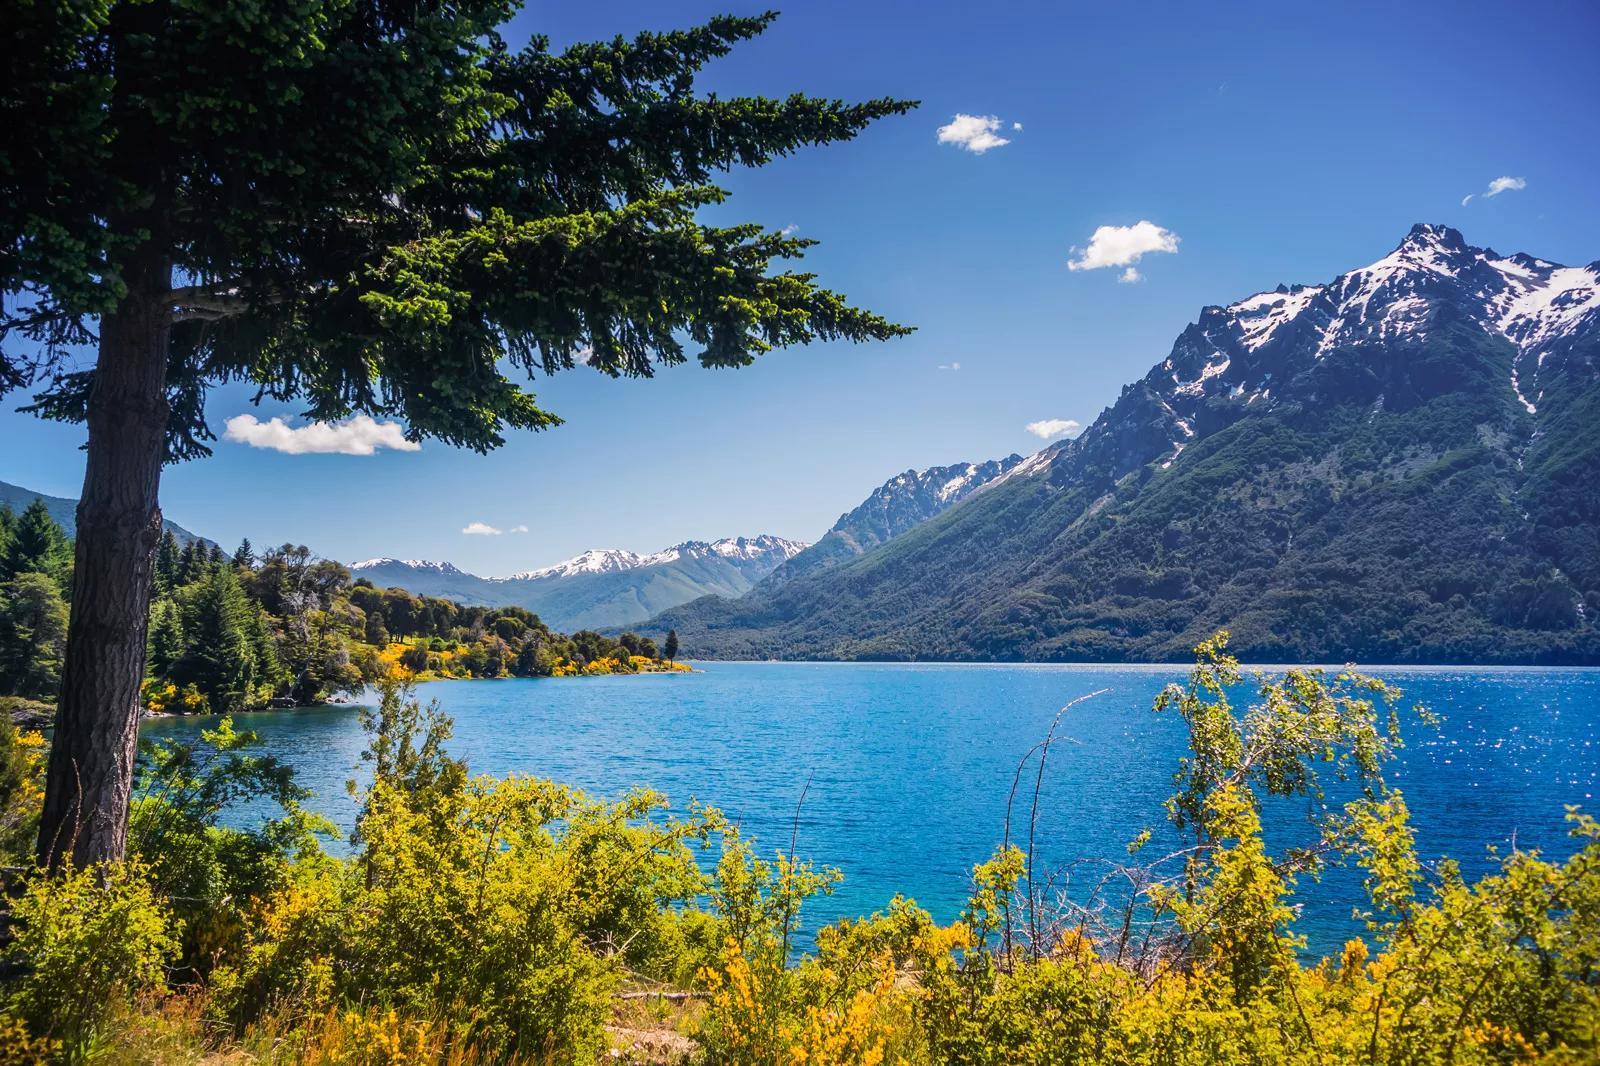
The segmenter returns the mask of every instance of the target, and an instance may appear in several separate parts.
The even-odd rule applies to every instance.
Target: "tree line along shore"
[[[356,695],[381,678],[401,669],[416,680],[587,676],[688,670],[673,660],[677,642],[669,637],[665,654],[652,639],[628,632],[614,638],[587,629],[569,635],[553,631],[526,608],[479,608],[352,579],[346,567],[291,544],[256,553],[247,540],[230,556],[212,542],[180,542],[168,531],[158,544],[147,641],[147,667],[141,702],[147,714],[229,714],[266,708],[313,705]],[[20,713],[37,713],[55,700],[64,661],[73,564],[72,542],[38,500],[19,514],[0,506],[0,698],[10,697]]]

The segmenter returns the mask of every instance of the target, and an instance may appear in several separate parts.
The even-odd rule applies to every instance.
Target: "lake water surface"
[[[766,851],[789,845],[798,799],[810,781],[799,823],[799,852],[846,875],[836,894],[811,906],[808,924],[880,910],[897,891],[915,898],[942,922],[954,918],[968,889],[967,874],[1002,838],[1007,798],[1020,757],[1042,739],[1063,703],[1102,688],[1108,691],[1066,713],[1060,730],[1073,741],[1053,747],[1041,794],[1038,840],[1053,862],[1088,856],[1123,857],[1126,843],[1146,826],[1159,828],[1182,743],[1181,722],[1151,713],[1151,703],[1164,684],[1185,676],[1179,668],[1028,665],[706,663],[695,674],[432,683],[418,689],[456,719],[453,750],[476,772],[535,774],[611,797],[638,783],[665,792],[681,812],[691,798],[720,808]],[[1600,769],[1600,670],[1416,668],[1373,670],[1442,718],[1432,728],[1404,714],[1407,745],[1386,776],[1407,795],[1424,858],[1452,857],[1477,874],[1490,866],[1486,846],[1539,846],[1565,857],[1564,805],[1594,809]],[[364,739],[352,707],[237,715],[235,725],[261,733],[267,751],[293,764],[317,796],[311,805],[348,829],[355,811],[343,783],[355,776]],[[1336,870],[1319,883],[1299,886],[1313,950],[1330,951],[1361,928],[1349,916],[1361,899],[1357,873]],[[141,735],[154,738],[195,734],[209,719],[160,719],[145,723]],[[1030,786],[1015,818],[1025,821]],[[1288,826],[1294,811],[1273,811]]]

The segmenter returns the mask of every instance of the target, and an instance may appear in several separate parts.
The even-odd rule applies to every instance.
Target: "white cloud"
[[[1143,280],[1143,276],[1134,267],[1129,266],[1119,276],[1118,281],[1121,283],[1136,283]]]
[[[977,116],[958,113],[950,124],[937,128],[938,142],[953,144],[980,155],[990,149],[1010,143],[1008,139],[997,136],[996,132],[1001,126],[1001,120],[995,116]]]
[[[519,524],[510,530],[511,533],[525,533],[529,532],[529,527],[525,524]]]
[[[959,371],[962,365],[958,362],[951,362],[953,363],[939,365],[938,369],[945,370]]]
[[[798,232],[800,227],[796,224],[791,223],[780,230],[780,233],[785,236],[790,236]]]
[[[479,521],[475,521],[462,528],[461,533],[468,535],[501,535],[503,531],[486,523]]]
[[[1021,131],[1023,127],[1022,123],[1018,122],[1013,122],[1012,129],[1016,131]]]
[[[1081,430],[1081,424],[1075,420],[1065,419],[1048,419],[1030,423],[1025,426],[1026,431],[1043,439],[1048,440],[1060,437],[1075,437]]]
[[[1508,176],[1503,176],[1492,180],[1483,196],[1488,197],[1493,197],[1504,191],[1522,190],[1527,186],[1524,178]]]
[[[1143,220],[1131,226],[1100,226],[1093,232],[1088,246],[1077,259],[1068,261],[1069,269],[1075,271],[1114,267],[1125,267],[1138,262],[1145,253],[1176,253],[1180,239],[1174,232]],[[1125,272],[1122,281],[1137,280],[1137,275],[1130,279]]]
[[[405,439],[403,427],[397,422],[378,423],[368,415],[357,415],[341,423],[320,422],[293,428],[279,416],[263,423],[250,414],[242,414],[226,420],[224,439],[289,454],[338,454],[371,456],[381,447],[402,451],[419,451],[421,444]]]
[[[1473,198],[1473,194],[1469,194],[1461,200],[1461,206],[1465,207],[1472,198]]]

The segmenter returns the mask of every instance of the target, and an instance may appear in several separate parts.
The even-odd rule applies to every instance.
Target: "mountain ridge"
[[[975,495],[845,565],[758,590],[742,601],[699,600],[656,618],[646,631],[677,627],[688,655],[711,657],[1177,660],[1213,628],[1231,627],[1240,653],[1264,661],[1600,661],[1600,454],[1592,427],[1600,424],[1600,266],[1566,267],[1528,255],[1503,257],[1445,226],[1419,224],[1385,257],[1320,285],[1285,286],[1203,311],[1144,378],[1134,382],[1076,439],[1047,448]]]
[[[75,535],[76,508],[78,501],[72,498],[57,497],[0,481],[0,505],[8,505],[19,515],[36,497],[43,500],[51,517],[70,537]],[[192,532],[164,517],[163,530],[172,532],[182,544],[197,541],[209,545],[213,542]]]
[[[383,587],[401,587],[414,594],[443,597],[467,604],[493,607],[520,606],[536,612],[549,625],[561,631],[623,627],[706,593],[721,592],[737,595],[747,591],[779,565],[808,547],[804,544],[764,534],[753,538],[735,537],[712,541],[685,541],[646,556],[618,549],[591,550],[553,565],[501,577],[479,577],[446,562],[374,558],[350,565],[351,574]]]
[[[1020,455],[1013,454],[1005,459],[978,463],[967,462],[920,470],[910,469],[884,482],[853,510],[844,513],[819,541],[780,565],[762,583],[774,585],[817,570],[840,565],[878,547],[995,482],[1024,461]]]

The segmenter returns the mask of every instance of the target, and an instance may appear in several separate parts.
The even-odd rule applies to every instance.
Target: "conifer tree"
[[[37,384],[35,410],[45,417],[87,422],[87,466],[79,513],[72,635],[47,785],[40,841],[75,823],[72,863],[83,865],[123,855],[163,463],[206,454],[205,393],[216,381],[248,379],[276,403],[300,401],[308,418],[331,421],[356,413],[404,419],[408,434],[484,451],[503,444],[505,431],[557,425],[515,377],[587,366],[611,376],[650,376],[657,365],[745,366],[770,348],[822,339],[879,340],[904,332],[784,265],[811,243],[752,225],[708,226],[699,212],[726,197],[710,183],[720,170],[765,164],[800,147],[850,139],[877,118],[906,111],[910,104],[698,95],[693,78],[706,63],[765,30],[774,16],[716,18],[700,29],[551,51],[545,37],[513,51],[495,31],[516,9],[512,0],[266,5],[248,0],[94,0],[85,4],[8,4],[0,48],[0,249],[0,390]],[[96,344],[95,367],[79,370],[75,346]]]
[[[59,582],[63,581],[71,561],[65,531],[55,522],[41,498],[36,497],[16,520],[4,558],[0,562],[0,577],[9,579],[23,573],[42,573]]]
[[[675,629],[669,629],[664,642],[663,649],[663,657],[670,662],[675,661],[679,648],[679,640],[677,635]]]
[[[20,573],[0,586],[0,694],[17,695],[32,699],[55,700],[64,659],[68,619],[68,610],[54,579],[43,573],[32,571]]]
[[[159,592],[170,592],[178,583],[181,559],[181,550],[174,534],[170,529],[164,532],[158,545],[154,565],[155,588]]]
[[[198,544],[194,541],[189,541],[184,544],[179,557],[179,562],[176,571],[175,586],[181,588],[199,580],[201,567],[201,561],[198,556]]]
[[[163,598],[156,601],[152,607],[148,641],[147,660],[150,674],[161,679],[170,676],[174,664],[184,653],[184,639],[180,611],[176,603],[170,599]]]
[[[233,564],[237,567],[243,569],[250,569],[254,567],[255,561],[251,544],[248,538],[243,538],[232,558]]]
[[[185,596],[182,617],[184,652],[171,667],[172,680],[182,687],[192,684],[207,697],[214,713],[231,713],[248,707],[257,681],[258,665],[249,627],[255,609],[245,597],[231,568],[217,567],[210,570]]]
[[[390,635],[385,625],[383,610],[375,609],[368,613],[365,625],[365,641],[381,649],[386,648],[390,640]]]

